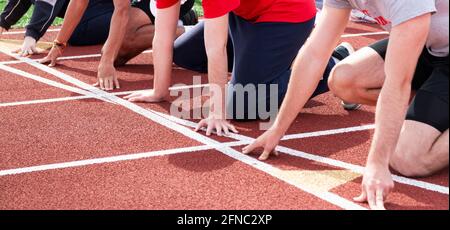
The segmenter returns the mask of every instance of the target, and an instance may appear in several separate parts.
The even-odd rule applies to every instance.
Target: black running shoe
[[[351,56],[349,55],[355,52],[355,51],[353,47],[350,43],[344,42],[335,48],[335,49],[332,56],[338,59],[338,60],[342,60],[349,56]]]

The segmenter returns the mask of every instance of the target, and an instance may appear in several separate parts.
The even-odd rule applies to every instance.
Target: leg
[[[183,68],[202,73],[207,73],[208,69],[208,59],[207,57],[204,39],[204,23],[200,21],[194,28],[180,36],[175,42],[174,49],[174,63],[179,66]],[[233,68],[234,57],[233,48],[233,44],[231,40],[232,39],[228,39],[227,52],[228,54],[229,72],[231,72]]]
[[[443,67],[439,67],[434,70],[431,76],[422,86],[418,91],[407,113],[407,120],[404,125],[399,141],[396,152],[391,159],[391,166],[405,176],[427,176],[447,166],[449,162],[449,116],[448,103],[449,97],[448,93],[449,83],[449,76],[448,65]]]
[[[362,49],[354,53],[336,65],[333,69],[328,81],[330,89],[336,96],[347,102],[352,103],[371,105],[376,105],[382,87],[385,79],[384,64],[388,43],[388,39],[385,39]],[[425,64],[427,63],[426,57],[428,53],[425,49],[424,51],[419,59],[412,84],[413,90],[417,90],[427,79],[432,74],[432,68]]]
[[[130,17],[127,26],[127,31],[121,47],[119,51],[118,55],[115,61],[115,66],[120,66],[125,64],[130,60],[141,53],[145,50],[152,47],[152,43],[154,34],[154,27],[150,19],[145,12],[138,8],[131,7],[130,12]]]
[[[391,157],[390,166],[404,176],[413,177],[419,177],[428,176],[437,171],[442,169],[448,165],[449,161],[449,129],[442,133],[433,127],[421,122],[407,120],[404,124],[397,147],[396,152]]]
[[[128,61],[142,53],[144,51],[152,47],[152,43],[154,35],[155,28],[150,19],[145,12],[138,8],[131,7],[130,12],[130,17],[128,22],[126,35],[115,62],[115,66],[120,66],[125,65]],[[177,37],[184,33],[184,27],[177,27]]]
[[[375,105],[385,79],[384,66],[384,61],[382,56],[372,48],[368,47],[365,47],[349,56],[334,67],[328,81],[329,86],[334,95],[347,102],[371,105]],[[387,49],[387,40],[385,46]]]

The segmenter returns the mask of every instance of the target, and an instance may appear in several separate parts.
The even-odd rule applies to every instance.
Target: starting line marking
[[[83,55],[67,56],[58,58],[57,61],[72,60],[82,59],[95,58],[100,58],[101,56],[101,54],[85,54],[87,55]],[[6,61],[0,62],[0,64],[7,65],[12,65],[17,64],[26,63],[26,61],[20,60],[15,60],[11,61]],[[147,54],[152,53],[152,50],[145,50],[147,51],[143,51],[142,54]],[[29,59],[35,62],[37,62],[41,59]]]
[[[7,107],[24,105],[41,104],[60,102],[70,101],[77,100],[93,99],[95,98],[99,99],[102,97],[94,96],[86,96],[82,95],[84,96],[74,96],[68,97],[54,98],[46,99],[34,100],[24,101],[12,102],[0,103],[0,107]],[[209,84],[202,84],[200,85],[196,85],[184,86],[174,87],[168,88],[172,91],[176,91],[186,89],[191,89],[209,87]],[[136,90],[132,91],[128,91],[111,93],[112,95],[119,96],[127,95],[129,94],[141,92],[145,92],[147,90]],[[1,64],[0,68],[2,68]]]
[[[4,32],[3,35],[14,35],[21,34],[25,34],[26,31],[24,30],[18,30],[20,31],[16,31]],[[56,29],[48,29],[47,32],[58,32],[61,30],[58,28]]]
[[[173,149],[140,153],[122,155],[107,157],[67,162],[50,164],[35,166],[12,169],[4,170],[0,170],[0,176],[16,175],[21,174],[44,171],[77,167],[86,166],[97,164],[110,163],[135,160],[168,155],[197,152],[200,151],[209,150],[226,146],[238,146],[244,144],[246,144],[241,141],[235,141],[237,142],[232,142],[216,145],[207,146],[207,145],[191,147]]]

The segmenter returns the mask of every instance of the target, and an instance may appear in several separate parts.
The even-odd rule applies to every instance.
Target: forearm
[[[71,0],[69,4],[67,9],[62,27],[56,38],[59,42],[63,43],[67,43],[72,35],[75,29],[78,25],[81,20],[82,17],[88,6],[89,2],[89,0]]]
[[[346,26],[350,11],[346,10],[334,9],[325,7],[322,20],[318,27],[316,27],[308,40],[303,46],[294,62],[291,77],[289,84],[288,91],[286,95],[282,106],[273,127],[280,133],[285,133],[303,108],[314,92],[323,76],[330,57]]]
[[[368,161],[374,163],[388,166],[390,157],[395,150],[399,137],[402,125],[405,118],[411,91],[411,84],[404,84],[395,82],[393,83],[388,81],[381,91],[376,111],[376,129]],[[387,74],[388,78],[392,78],[390,74]]]
[[[221,49],[214,52],[214,54],[209,53],[208,58],[208,75],[210,86],[210,110],[211,114],[217,118],[226,119],[225,98],[226,86],[228,82],[228,68],[226,44],[225,47]]]
[[[156,97],[162,98],[168,95],[171,82],[171,78],[173,61],[173,53],[174,41],[176,36],[176,32],[180,7],[179,3],[166,9],[159,9],[155,24],[155,33],[153,41],[153,59],[155,71],[154,72],[154,92]]]
[[[281,133],[285,133],[293,122],[316,89],[328,62],[328,59],[324,57],[312,57],[307,46],[299,55],[296,60],[293,68],[289,85],[288,90],[279,113],[273,127],[277,129]]]
[[[217,118],[224,119],[226,118],[225,99],[226,87],[228,80],[228,63],[227,52],[228,30],[228,14],[219,18],[209,19],[205,22],[205,44],[208,60],[208,75],[210,86],[210,113]]]
[[[376,164],[388,167],[391,154],[395,151],[401,130],[404,121],[411,92],[411,83],[417,65],[417,61],[423,49],[428,33],[430,22],[430,15],[425,15],[411,20],[393,28],[391,32],[389,45],[386,57],[385,67],[386,79],[380,94],[376,112],[376,129],[368,160],[368,164]]]
[[[130,8],[129,4],[121,5],[123,6],[118,7],[115,1],[115,9],[112,17],[111,22],[110,30],[108,38],[102,50],[102,56],[101,63],[107,63],[112,65],[116,57],[123,42],[124,36],[125,38],[126,28],[129,18],[129,8]]]

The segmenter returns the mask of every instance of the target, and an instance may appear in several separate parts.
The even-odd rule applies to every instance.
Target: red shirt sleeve
[[[162,9],[167,8],[172,6],[176,3],[180,1],[181,0],[157,0],[156,3],[158,9]]]
[[[220,17],[234,10],[239,7],[240,3],[240,0],[204,0],[202,1],[204,12],[205,19],[206,18],[215,18]]]

